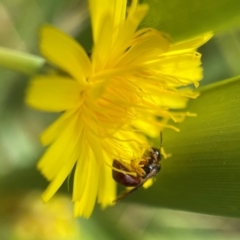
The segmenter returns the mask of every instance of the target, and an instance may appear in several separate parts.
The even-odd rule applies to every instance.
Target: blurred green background
[[[90,220],[72,219],[72,206],[69,193],[67,197],[60,195],[46,205],[41,204],[40,193],[48,184],[35,168],[35,164],[44,150],[39,143],[38,137],[44,128],[56,118],[56,114],[43,113],[29,109],[24,105],[24,92],[29,80],[29,77],[0,68],[0,191],[1,195],[0,202],[0,239],[6,240],[11,239],[85,239],[141,239],[145,240],[166,239],[172,240],[179,239],[191,239],[195,240],[202,239],[218,240],[225,239],[231,240],[240,239],[240,219],[227,218],[155,208],[148,206],[144,206],[124,201],[109,209],[104,212],[97,207]],[[31,53],[38,54],[38,27],[45,23],[50,23],[77,38],[89,50],[91,46],[91,37],[88,17],[87,2],[79,0],[0,0],[0,46]],[[200,85],[206,85],[210,83],[235,76],[240,74],[240,28],[236,25],[225,31],[220,31],[204,46],[199,50],[203,55],[203,64],[205,76]],[[67,182],[62,188],[63,191],[68,192]]]

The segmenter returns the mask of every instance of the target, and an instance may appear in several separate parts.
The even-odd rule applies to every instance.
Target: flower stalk
[[[32,75],[38,73],[39,71],[43,66],[45,62],[45,61],[42,57],[36,56],[31,54],[18,51],[0,47],[0,66],[5,68],[28,75]]]

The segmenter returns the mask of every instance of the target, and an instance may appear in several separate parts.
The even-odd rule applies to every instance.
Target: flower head
[[[51,198],[71,172],[75,165],[73,193],[73,200],[75,204],[75,216],[89,217],[93,209],[96,199],[104,207],[112,203],[115,197],[115,184],[111,176],[111,168],[113,159],[121,159],[127,163],[134,159],[141,158],[143,150],[149,147],[145,134],[155,138],[164,127],[172,127],[167,125],[168,118],[180,122],[188,113],[175,113],[168,110],[183,108],[189,98],[195,98],[197,94],[187,89],[181,88],[190,84],[198,85],[198,81],[202,78],[202,71],[200,67],[200,54],[194,50],[208,40],[210,35],[202,36],[189,41],[171,45],[167,36],[151,28],[137,30],[138,26],[148,11],[148,6],[134,1],[127,10],[127,0],[112,1],[108,0],[101,1],[89,0],[90,13],[92,24],[94,44],[90,58],[80,45],[68,36],[51,26],[42,26],[40,49],[43,56],[51,63],[62,70],[65,74],[55,73],[33,77],[27,93],[26,103],[31,106],[40,110],[55,112],[64,112],[56,121],[43,132],[41,139],[43,145],[50,145],[48,149],[39,162],[38,167],[45,177],[51,182],[42,197],[45,202]]]

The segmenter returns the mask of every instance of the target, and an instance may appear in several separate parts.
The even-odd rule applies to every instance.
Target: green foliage
[[[133,199],[139,202],[154,206],[165,207],[173,209],[178,209],[202,213],[236,217],[240,217],[240,150],[239,146],[240,138],[240,123],[239,119],[240,107],[240,77],[224,81],[202,89],[201,95],[198,99],[190,101],[186,111],[197,113],[197,117],[189,117],[182,123],[177,124],[181,131],[178,133],[171,130],[164,130],[163,134],[164,142],[163,144],[167,152],[172,154],[171,158],[162,161],[162,169],[154,186],[146,190],[140,191],[133,196]]]
[[[239,12],[240,6],[240,1],[236,0],[222,0],[220,1],[216,0],[212,1],[206,0],[171,0],[167,1],[151,0],[144,0],[141,2],[147,3],[150,7],[149,13],[142,23],[142,27],[153,27],[165,32],[171,35],[174,40],[180,40],[184,39],[209,31],[222,31],[227,29],[231,25],[238,25],[240,18]]]

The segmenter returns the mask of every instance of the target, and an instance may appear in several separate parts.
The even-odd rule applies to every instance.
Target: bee
[[[162,133],[160,133],[160,149],[155,148],[153,147],[146,151],[141,160],[139,164],[141,167],[144,173],[144,175],[140,175],[140,174],[136,172],[136,176],[135,176],[128,174],[129,170],[125,165],[118,160],[114,159],[113,162],[112,167],[113,165],[112,175],[113,179],[118,183],[126,187],[133,187],[131,190],[125,191],[120,194],[114,201],[115,202],[116,202],[124,198],[129,194],[135,191],[139,188],[149,179],[157,175],[157,174],[161,169],[161,164],[160,162],[162,158],[161,150],[162,146]],[[125,172],[127,172],[125,173],[114,170],[114,168]]]

